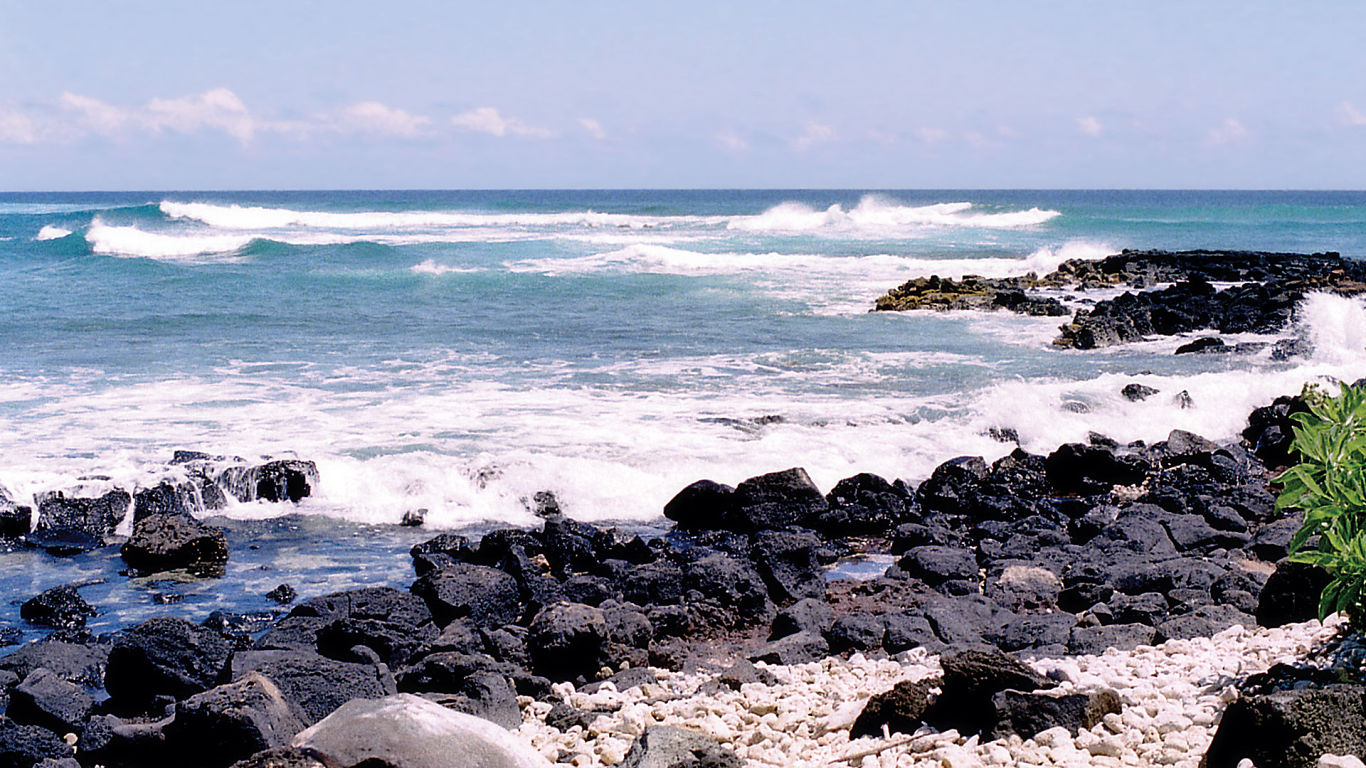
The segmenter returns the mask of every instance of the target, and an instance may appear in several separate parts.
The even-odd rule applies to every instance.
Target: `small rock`
[[[147,517],[135,524],[132,537],[121,547],[120,554],[133,569],[147,573],[186,568],[206,573],[211,572],[221,573],[222,564],[228,561],[228,548],[225,534],[222,529],[206,525],[186,515],[155,514]]]
[[[884,724],[892,733],[914,733],[922,724],[922,719],[929,706],[930,681],[900,681],[891,689],[871,697],[851,727],[850,740],[866,736],[881,737]]]
[[[621,768],[740,768],[742,762],[734,752],[722,746],[709,737],[687,729],[669,726],[651,726],[635,741],[620,764]]]
[[[286,605],[294,601],[297,597],[297,592],[290,584],[280,584],[265,595],[269,599],[281,605]]]
[[[1145,400],[1152,395],[1159,393],[1159,390],[1139,383],[1131,383],[1123,387],[1121,391],[1122,396],[1127,400],[1133,402]]]
[[[97,615],[95,608],[83,600],[73,585],[62,585],[45,591],[23,603],[20,609],[20,616],[32,624],[60,629],[79,629],[85,626],[87,617]]]
[[[407,510],[403,513],[400,521],[400,525],[406,527],[421,527],[425,522],[428,511],[426,508],[417,508],[419,509]]]

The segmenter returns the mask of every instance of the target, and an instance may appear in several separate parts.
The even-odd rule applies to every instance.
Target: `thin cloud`
[[[585,117],[578,118],[579,125],[593,138],[597,140],[605,140],[607,136],[606,132],[598,120]]]
[[[547,129],[528,125],[517,117],[503,116],[496,107],[478,107],[453,116],[450,121],[452,125],[458,128],[504,138],[509,135],[536,138],[549,138],[555,134]]]
[[[835,136],[834,130],[831,126],[815,122],[808,122],[803,133],[789,141],[789,145],[794,151],[801,152],[807,151],[816,145],[834,140]]]
[[[1076,118],[1077,128],[1082,134],[1093,137],[1099,136],[1103,132],[1104,127],[1100,120],[1093,116],[1088,115]]]
[[[39,129],[36,123],[26,115],[19,112],[0,110],[0,143],[23,144],[29,144],[36,143],[39,138]]]
[[[929,127],[922,127],[915,131],[916,138],[922,143],[931,145],[941,143],[948,140],[951,137],[947,131],[939,128]]]
[[[1366,126],[1366,114],[1357,109],[1354,105],[1344,100],[1340,105],[1337,111],[1339,122],[1343,125],[1355,127],[1362,126]]]
[[[251,140],[259,127],[258,123],[235,93],[225,88],[218,88],[196,95],[177,98],[154,98],[142,107],[123,107],[112,105],[91,97],[67,92],[62,94],[58,104],[62,110],[77,113],[79,126],[85,131],[99,135],[112,135],[128,130],[148,132],[155,134],[166,132],[190,134],[206,130],[219,131],[245,144]]]
[[[368,101],[354,104],[342,109],[332,121],[337,131],[390,136],[405,138],[414,138],[425,134],[432,127],[432,120],[424,116],[412,114],[404,110],[391,107],[377,101]]]
[[[1225,145],[1238,142],[1248,137],[1249,133],[1245,126],[1235,118],[1230,117],[1210,129],[1206,137],[1207,143],[1214,145]]]

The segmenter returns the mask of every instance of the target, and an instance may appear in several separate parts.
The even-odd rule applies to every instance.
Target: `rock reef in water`
[[[987,309],[1005,309],[1031,315],[1065,315],[1069,312],[1056,298],[1038,295],[1042,289],[1090,290],[1128,285],[1136,290],[1076,311],[1054,342],[1059,347],[1091,349],[1135,341],[1151,335],[1167,335],[1210,329],[1226,333],[1272,333],[1288,326],[1295,304],[1311,291],[1330,291],[1350,296],[1366,292],[1366,262],[1342,258],[1338,253],[1300,254],[1241,251],[1126,251],[1098,260],[1068,260],[1044,277],[985,278],[970,275],[956,281],[933,277],[912,279],[876,300],[875,311]],[[1216,288],[1212,283],[1235,283],[1232,287]]]

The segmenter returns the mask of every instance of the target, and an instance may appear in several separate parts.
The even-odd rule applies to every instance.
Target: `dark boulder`
[[[1156,630],[1151,626],[1140,624],[1115,624],[1101,627],[1077,627],[1072,630],[1069,642],[1069,653],[1076,655],[1100,655],[1110,648],[1123,651],[1131,650],[1139,646],[1153,644],[1156,637]]]
[[[39,669],[47,669],[65,680],[87,688],[98,688],[102,686],[109,652],[109,645],[94,641],[81,643],[50,639],[24,645],[0,659],[0,670],[13,673],[20,681]]]
[[[817,551],[823,542],[816,534],[791,531],[763,531],[756,535],[752,552],[753,561],[768,587],[770,595],[775,603],[783,603],[804,598],[821,598],[825,593],[825,576],[817,557]]]
[[[735,505],[734,488],[708,480],[699,480],[686,487],[665,505],[663,512],[666,518],[675,521],[681,530],[708,530],[722,528]]]
[[[683,588],[695,592],[701,599],[711,601],[729,614],[730,623],[735,626],[769,621],[773,614],[773,607],[768,598],[768,588],[758,571],[746,560],[716,552],[689,563],[684,568]]]
[[[978,564],[973,551],[958,548],[932,545],[913,548],[898,561],[898,565],[908,574],[933,586],[952,580],[975,580],[978,575]]]
[[[1220,337],[1202,337],[1177,347],[1175,354],[1179,355],[1193,353],[1211,353],[1226,352],[1232,349]]]
[[[1270,562],[1276,562],[1288,557],[1290,544],[1295,534],[1301,527],[1301,520],[1297,516],[1280,519],[1264,526],[1253,536],[1246,549],[1260,559]]]
[[[989,468],[980,456],[964,456],[952,459],[938,466],[927,479],[916,489],[916,502],[925,510],[955,514],[963,514],[989,472]]]
[[[188,516],[193,514],[196,506],[202,508],[202,504],[197,505],[192,489],[186,486],[178,486],[168,481],[163,481],[154,486],[137,490],[133,497],[133,518],[135,523],[152,515],[181,515]]]
[[[889,653],[898,653],[912,648],[923,647],[932,652],[936,652],[945,646],[926,617],[918,611],[911,610],[902,612],[885,614],[883,618],[885,626],[884,649]]]
[[[619,766],[623,768],[740,768],[742,761],[734,752],[701,733],[682,728],[667,726],[650,726],[634,742]]]
[[[95,699],[87,690],[44,668],[39,668],[30,674],[11,691],[6,715],[16,722],[39,726],[58,733],[77,732],[90,716],[95,706]]]
[[[62,585],[50,589],[24,602],[20,609],[20,616],[32,624],[60,629],[79,629],[85,626],[87,617],[97,615],[96,609],[84,600],[73,585]]]
[[[516,581],[505,572],[491,567],[465,564],[458,564],[426,574],[412,584],[412,592],[426,602],[436,623],[443,626],[451,621],[467,617],[478,626],[497,627],[515,621],[521,614],[520,596]]]
[[[1130,455],[1117,455],[1112,449],[1078,443],[1069,443],[1061,446],[1047,457],[1045,461],[1047,479],[1050,485],[1058,491],[1065,494],[1090,495],[1107,492],[1115,485],[1133,485],[1143,481],[1149,468],[1140,458]]]
[[[438,633],[432,624],[417,626],[399,621],[347,616],[335,619],[319,628],[316,634],[317,650],[323,655],[345,661],[361,661],[369,659],[369,652],[360,649],[367,648],[388,664],[404,663],[429,641],[437,637]]]
[[[265,597],[281,605],[286,605],[294,601],[298,596],[297,590],[289,584],[280,584],[265,594]]]
[[[1099,724],[1105,715],[1121,712],[1121,702],[1117,693],[1107,690],[1059,695],[1045,692],[1024,692],[1013,690],[1004,690],[993,695],[992,701],[996,722],[983,738],[1003,739],[1014,733],[1026,740],[1050,728],[1062,727],[1074,734],[1082,730],[1088,730]]]
[[[607,624],[603,611],[586,605],[561,603],[544,608],[531,623],[528,641],[528,650],[536,673],[553,680],[572,680],[579,677],[592,678],[602,666],[602,656],[607,640]]]
[[[740,659],[731,664],[718,676],[717,681],[728,688],[739,691],[746,684],[774,685],[778,683],[777,677],[767,670],[757,667],[748,660]]]
[[[224,766],[262,750],[284,746],[307,725],[303,713],[285,697],[272,681],[258,673],[250,672],[240,679],[194,695],[177,703],[174,719],[165,729],[168,741],[182,753],[195,755],[196,763],[207,766]]]
[[[29,725],[21,725],[6,717],[0,717],[0,768],[32,768],[46,760],[61,760],[70,759],[73,754],[72,748],[56,735],[40,727]]]
[[[838,481],[826,497],[830,507],[828,512],[820,514],[810,525],[827,536],[845,537],[852,536],[883,535],[895,525],[910,515],[913,508],[911,495],[901,483],[894,484],[877,475],[863,473]]]
[[[1019,661],[996,650],[968,649],[940,658],[943,671],[943,687],[946,692],[951,691],[956,695],[972,697],[990,696],[1000,691],[1008,689],[1026,692],[1051,687],[1055,684]]]
[[[850,740],[867,736],[881,737],[884,725],[889,733],[913,733],[921,727],[925,713],[929,706],[930,687],[934,681],[900,681],[890,690],[871,696],[851,727]]]
[[[735,506],[728,517],[727,529],[744,532],[783,528],[801,523],[828,510],[829,504],[804,469],[796,467],[747,479],[737,486],[734,493]]]
[[[376,665],[338,661],[307,651],[272,650],[238,652],[232,656],[228,674],[234,682],[252,673],[259,673],[273,682],[284,697],[303,713],[304,725],[309,725],[323,718],[348,700],[355,698],[380,698],[394,693],[392,677]]]
[[[1044,649],[1065,652],[1070,641],[1071,632],[1078,622],[1076,615],[1064,612],[1026,614],[1008,622],[996,631],[988,633],[987,638],[1001,649],[1007,651],[1016,651],[1030,649]]]
[[[450,709],[484,719],[510,730],[521,724],[521,712],[517,702],[517,692],[508,678],[501,674],[486,672],[477,672],[465,678],[457,689],[449,693],[425,694]]]
[[[132,706],[146,705],[161,694],[181,699],[214,686],[225,667],[233,648],[228,640],[215,631],[193,625],[183,619],[157,616],[121,633],[110,651],[104,681],[110,696]]]
[[[112,535],[117,527],[128,514],[132,498],[127,492],[121,489],[113,489],[98,497],[68,496],[63,490],[37,494],[38,514],[37,529],[75,529],[96,538],[101,538]]]
[[[1322,754],[1355,755],[1366,754],[1366,689],[1358,683],[1314,688],[1303,688],[1262,695],[1244,696],[1228,704],[1206,754],[1203,765],[1209,768],[1234,768],[1244,758],[1259,766],[1282,766],[1286,768],[1314,768]]]
[[[835,620],[832,608],[824,601],[812,598],[804,598],[779,611],[771,626],[770,641],[800,632],[813,632],[817,634],[823,634],[831,628]]]
[[[883,616],[864,613],[844,614],[836,619],[827,635],[832,653],[842,653],[848,651],[867,651],[883,648],[886,631],[886,624]]]
[[[1318,618],[1318,607],[1321,594],[1332,578],[1321,568],[1311,565],[1284,561],[1279,563],[1261,590],[1256,609],[1256,620],[1258,625],[1266,627],[1277,627],[1289,623],[1306,621]]]
[[[145,573],[182,569],[205,573],[221,572],[222,565],[227,562],[229,555],[226,537],[222,529],[204,524],[187,515],[175,514],[153,514],[135,523],[132,537],[121,547],[120,555],[132,568]]]

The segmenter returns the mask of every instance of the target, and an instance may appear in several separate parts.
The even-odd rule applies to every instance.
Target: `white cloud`
[[[1338,111],[1338,115],[1340,123],[1347,126],[1366,126],[1366,115],[1349,102],[1345,101],[1340,104]]]
[[[80,113],[84,126],[96,133],[105,134],[113,133],[123,127],[129,120],[129,114],[123,109],[107,104],[96,99],[64,91],[60,99],[60,104],[63,109]]]
[[[39,129],[35,122],[25,114],[18,112],[0,110],[0,143],[29,144],[37,142],[39,137]]]
[[[585,117],[578,118],[579,125],[593,138],[599,140],[606,140],[607,134],[598,120]]]
[[[714,137],[719,146],[729,151],[740,152],[748,150],[750,146],[748,141],[742,137],[734,133],[720,133]]]
[[[427,117],[410,113],[402,109],[390,107],[382,103],[374,101],[367,101],[350,105],[339,111],[331,121],[333,128],[338,131],[393,136],[405,138],[413,138],[426,133],[432,124],[432,120]]]
[[[1207,143],[1214,145],[1225,145],[1238,142],[1246,138],[1250,134],[1245,126],[1235,118],[1230,117],[1210,129],[1206,137]]]
[[[538,138],[548,138],[554,135],[552,131],[543,128],[531,126],[515,117],[505,117],[495,107],[479,107],[459,114],[451,118],[451,124],[458,128],[487,134],[500,137],[511,135]]]
[[[1089,115],[1076,118],[1076,122],[1078,129],[1082,134],[1093,137],[1099,136],[1103,132],[1104,127],[1100,120],[1093,116]]]
[[[195,133],[202,129],[218,130],[244,143],[251,141],[256,128],[256,122],[238,96],[227,88],[216,88],[195,96],[173,99],[152,99],[141,117],[155,132],[167,129],[180,133]]]
[[[816,145],[834,140],[835,136],[834,130],[831,126],[815,122],[808,122],[803,133],[789,141],[789,146],[795,151],[804,152]]]

